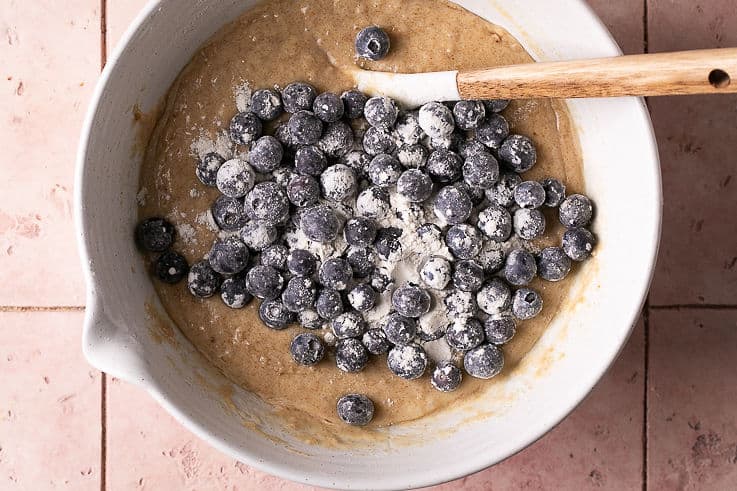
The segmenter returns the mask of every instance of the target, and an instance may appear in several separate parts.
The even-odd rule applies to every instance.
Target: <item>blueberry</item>
[[[425,259],[422,263],[419,272],[419,277],[424,284],[430,288],[438,290],[443,290],[447,286],[451,279],[452,273],[450,262],[445,258],[438,256],[432,256]]]
[[[502,371],[504,363],[504,357],[501,349],[494,345],[485,343],[467,352],[464,356],[464,369],[470,375],[476,378],[485,379],[489,379],[497,375]]]
[[[245,213],[244,207],[242,202],[235,198],[230,198],[225,196],[221,196],[212,204],[211,213],[214,221],[219,228],[224,231],[235,231],[239,229],[246,223],[248,219]]]
[[[323,328],[324,321],[315,310],[307,309],[298,313],[298,320],[301,326],[307,329],[315,330]]]
[[[364,107],[364,116],[367,122],[373,127],[387,131],[393,127],[398,117],[398,107],[395,101],[391,98],[380,96],[369,98]]]
[[[479,213],[477,225],[482,232],[493,241],[498,242],[504,242],[508,240],[511,235],[512,229],[512,217],[507,209],[501,206],[495,204],[491,204]]]
[[[395,260],[402,256],[402,245],[400,239],[403,233],[402,229],[395,227],[378,228],[376,239],[374,243],[374,247],[380,258],[387,260]]]
[[[320,194],[320,186],[318,182],[314,177],[305,175],[297,175],[290,180],[286,190],[287,196],[291,203],[300,208],[305,208],[317,204]]]
[[[327,166],[327,158],[321,150],[315,146],[308,145],[299,148],[295,154],[295,168],[298,173],[305,175],[318,176],[324,171]]]
[[[410,145],[406,144],[402,144],[397,150],[396,155],[397,160],[406,168],[420,168],[425,166],[428,156],[428,151],[423,145],[419,144]]]
[[[288,218],[289,212],[289,202],[285,190],[276,183],[267,181],[256,184],[252,190],[246,195],[245,199],[244,208],[246,213],[251,219],[263,222],[272,225],[276,225],[281,223]]]
[[[359,193],[356,202],[356,213],[360,216],[376,219],[382,219],[389,213],[390,209],[389,194],[383,189],[377,186],[372,186]]]
[[[334,334],[338,339],[355,338],[361,337],[366,330],[366,323],[360,313],[352,311],[341,313],[332,321],[331,326]]]
[[[170,284],[175,284],[182,280],[188,272],[189,268],[187,261],[182,255],[174,251],[166,251],[157,258],[154,266],[155,274],[162,282]]]
[[[455,127],[452,111],[446,106],[438,102],[431,102],[422,106],[419,111],[418,118],[420,126],[425,133],[432,139],[444,138],[450,136]]]
[[[409,343],[417,336],[418,332],[417,325],[415,320],[392,312],[387,318],[382,327],[388,341],[393,344],[405,344]]]
[[[355,286],[347,295],[348,301],[354,309],[360,312],[365,312],[370,310],[375,306],[376,300],[376,291],[368,284],[363,283]]]
[[[593,206],[590,200],[586,196],[579,194],[573,194],[564,199],[560,205],[559,212],[559,219],[562,224],[567,227],[583,227],[589,224],[593,215]]]
[[[189,290],[191,294],[199,298],[208,298],[215,294],[223,281],[222,276],[213,269],[208,261],[204,260],[194,264],[190,269],[187,281]]]
[[[483,343],[485,337],[483,324],[477,319],[472,317],[463,321],[451,323],[447,328],[445,334],[445,338],[449,346],[454,349],[460,351],[467,351],[476,347]]]
[[[237,237],[231,236],[219,240],[214,243],[209,253],[209,262],[212,268],[218,273],[227,275],[236,274],[244,270],[248,264],[249,258],[248,247]]]
[[[293,82],[285,87],[282,93],[282,99],[284,108],[286,112],[294,114],[301,110],[310,110],[312,107],[317,94],[315,88],[308,84],[301,82]]]
[[[391,343],[387,339],[386,335],[382,329],[374,328],[376,329],[370,329],[364,333],[361,340],[368,352],[375,355],[379,355],[387,353],[391,347]]]
[[[281,144],[274,136],[264,136],[253,142],[248,156],[250,163],[258,172],[265,173],[273,171],[278,167],[282,160],[284,152]]]
[[[537,263],[538,273],[540,277],[548,281],[559,281],[565,278],[571,268],[571,261],[562,248],[558,247],[547,247],[541,251],[537,259]]]
[[[299,174],[295,173],[293,168],[286,166],[281,166],[276,169],[270,173],[273,180],[278,185],[286,190],[287,187],[291,179]],[[269,178],[268,174],[266,177]]]
[[[472,292],[479,290],[483,284],[484,278],[484,271],[482,266],[474,260],[461,260],[456,263],[452,278],[454,287],[461,291]]]
[[[558,207],[566,197],[566,187],[562,182],[554,178],[545,178],[540,182],[545,192],[545,198],[544,205],[548,207]]]
[[[139,247],[146,251],[155,252],[162,252],[169,248],[174,243],[175,230],[174,226],[165,219],[157,217],[152,217],[141,221],[137,226],[135,232],[135,238]]]
[[[239,235],[242,241],[251,249],[257,251],[261,251],[275,242],[278,237],[278,232],[275,226],[260,222],[252,221],[248,223],[240,230]]]
[[[397,184],[397,192],[409,201],[419,203],[425,201],[430,197],[433,187],[432,179],[425,173],[418,169],[410,169],[403,172],[399,177]]]
[[[377,226],[373,219],[364,217],[355,217],[348,220],[344,227],[344,235],[346,242],[350,245],[358,247],[366,247],[370,245],[374,242],[377,232]]]
[[[225,279],[220,288],[222,301],[227,306],[233,309],[239,309],[245,307],[253,298],[251,294],[247,292],[245,277],[240,275],[234,277]]]
[[[489,189],[492,185],[496,183],[499,177],[499,168],[497,160],[488,152],[478,152],[467,157],[462,167],[463,175],[465,182],[471,186],[485,189]]]
[[[289,132],[287,121],[284,122],[279,124],[275,128],[273,136],[291,153],[295,152],[299,146],[294,140]]]
[[[568,229],[564,234],[562,240],[562,247],[566,255],[575,261],[582,261],[589,258],[596,244],[596,240],[593,234],[588,230],[581,227]]]
[[[397,159],[391,155],[383,154],[379,154],[374,157],[371,162],[368,169],[368,174],[369,178],[374,185],[382,187],[387,187],[396,184],[402,172],[402,167]]]
[[[506,172],[501,174],[498,181],[488,189],[486,191],[486,196],[489,201],[494,204],[505,207],[511,207],[514,203],[514,190],[522,181],[521,177],[516,173],[510,172]]]
[[[546,192],[542,185],[536,181],[525,181],[516,186],[514,193],[514,199],[518,206],[525,208],[535,209],[540,207],[545,203],[546,197]]]
[[[231,198],[241,198],[246,195],[254,185],[255,175],[253,169],[245,162],[239,159],[232,159],[223,163],[219,168],[216,175],[216,184],[219,191],[224,195]]]
[[[365,426],[372,420],[374,412],[374,404],[368,397],[362,394],[348,394],[339,399],[337,405],[337,412],[340,419],[345,423],[356,426]]]
[[[478,307],[476,303],[475,296],[470,292],[465,292],[458,289],[453,289],[445,298],[444,303],[448,311],[449,317],[464,318],[475,316],[478,311]]]
[[[461,157],[465,159],[471,156],[479,153],[484,152],[488,153],[487,147],[476,138],[471,139],[462,141],[458,146],[458,152]]]
[[[476,139],[482,143],[487,147],[494,150],[499,150],[505,140],[509,135],[510,128],[506,119],[502,116],[498,114],[493,114],[477,128],[475,133]]]
[[[527,288],[522,288],[514,292],[512,303],[512,313],[517,319],[524,320],[531,319],[539,314],[543,307],[543,300],[539,293],[534,290]]]
[[[336,164],[327,168],[320,177],[320,181],[323,195],[327,199],[338,202],[342,202],[353,196],[356,192],[358,185],[354,172],[350,167],[342,164]]]
[[[242,112],[235,115],[231,120],[229,128],[230,139],[235,143],[241,145],[249,145],[262,134],[262,123],[256,114],[249,112]]]
[[[322,123],[311,111],[301,110],[292,115],[288,122],[289,133],[296,143],[303,145],[312,145],[317,143],[321,136],[323,128]]]
[[[288,310],[297,313],[312,307],[315,301],[317,292],[314,283],[310,278],[295,276],[289,280],[281,296],[282,302]]]
[[[465,222],[470,216],[473,205],[471,199],[465,192],[454,186],[446,186],[440,190],[435,198],[434,205],[435,214],[444,221],[450,224],[457,224]]]
[[[393,347],[389,352],[387,359],[387,364],[392,373],[404,379],[409,380],[417,379],[423,375],[426,369],[428,361],[427,355],[423,348],[414,344],[406,344]]]
[[[216,153],[208,153],[198,162],[195,173],[198,178],[204,185],[214,187],[217,183],[217,174],[220,168],[225,161],[225,158]]]
[[[318,294],[315,304],[316,310],[318,314],[321,317],[325,319],[334,319],[338,316],[343,313],[344,309],[343,302],[340,293],[331,289],[323,289]]]
[[[464,136],[456,132],[454,132],[449,135],[443,137],[435,138],[431,138],[429,141],[429,145],[431,149],[436,150],[447,150],[456,151],[461,143],[464,139]]]
[[[287,269],[293,274],[297,276],[310,276],[317,270],[317,258],[310,252],[303,249],[291,249],[287,258]]]
[[[505,99],[492,99],[490,100],[484,100],[483,102],[488,113],[498,113],[504,111],[508,106],[511,100]]]
[[[259,317],[264,324],[268,327],[275,330],[282,330],[288,327],[288,325],[295,322],[295,317],[294,313],[287,310],[283,303],[278,300],[263,300],[259,307]]]
[[[433,179],[439,182],[451,182],[460,178],[462,173],[463,161],[459,155],[449,150],[440,149],[432,152],[427,159],[426,168],[427,171]]]
[[[416,233],[421,242],[428,248],[432,250],[442,247],[443,233],[438,225],[431,223],[425,223],[416,228]]]
[[[312,333],[301,333],[294,337],[290,345],[290,352],[293,359],[298,365],[311,366],[316,364],[322,360],[325,354],[325,348],[322,340]]]
[[[336,364],[339,369],[345,372],[358,372],[364,369],[368,363],[369,359],[369,353],[360,340],[353,338],[339,339],[336,344],[335,351]]]
[[[313,102],[312,109],[315,115],[321,120],[327,123],[331,123],[340,120],[344,113],[344,103],[338,95],[329,92],[325,92],[317,96]]]
[[[501,270],[504,265],[506,258],[504,251],[493,241],[486,241],[479,255],[475,258],[482,266],[487,274],[493,274]]]
[[[521,238],[525,240],[532,240],[543,235],[546,227],[546,221],[543,213],[537,209],[519,208],[521,209],[516,210],[513,217],[513,222],[515,233]]]
[[[354,142],[354,136],[353,131],[349,125],[341,121],[328,124],[325,128],[316,145],[329,157],[338,158],[347,153],[353,148]]]
[[[482,247],[482,238],[481,234],[477,228],[471,225],[465,224],[458,224],[450,227],[446,233],[445,242],[448,247],[455,257],[459,259],[471,259],[478,255]]]
[[[319,270],[319,281],[325,287],[340,291],[345,290],[352,279],[353,272],[351,266],[348,261],[342,258],[330,258],[323,262]]]
[[[499,345],[505,344],[513,338],[516,332],[516,325],[514,319],[509,315],[503,315],[498,317],[491,317],[485,321],[484,326],[487,341],[492,344]]]
[[[281,244],[274,244],[267,247],[261,252],[260,259],[261,264],[272,267],[283,272],[287,270],[287,259],[289,255],[289,249],[285,246]]]
[[[528,252],[520,249],[512,250],[508,255],[504,269],[504,276],[509,283],[516,286],[526,285],[537,275],[537,266],[534,256]]]
[[[537,156],[535,145],[528,137],[520,135],[511,135],[504,140],[498,152],[499,158],[506,163],[516,172],[521,173],[529,170],[536,164]]]
[[[471,200],[473,205],[476,206],[480,205],[485,199],[485,194],[484,189],[470,185],[464,181],[459,181],[454,184],[455,186],[467,194]]]
[[[341,98],[344,105],[344,115],[350,119],[356,119],[363,116],[364,107],[368,97],[357,89],[347,91],[342,93]]]
[[[250,110],[262,120],[266,121],[270,121],[275,119],[282,113],[283,109],[282,101],[280,96],[276,91],[269,89],[259,89],[252,94],[251,101],[251,106]]]
[[[370,26],[361,30],[357,35],[355,41],[355,48],[357,56],[370,60],[375,61],[382,59],[388,54],[390,47],[390,39],[386,32],[378,26]]]
[[[349,152],[341,157],[340,162],[341,163],[353,169],[354,173],[358,176],[363,176],[367,175],[369,165],[371,161],[371,157],[365,152],[357,150]]]
[[[454,106],[452,111],[457,126],[463,130],[472,130],[477,128],[484,121],[486,114],[484,104],[480,101],[463,100],[457,102]]]
[[[407,145],[415,145],[419,144],[425,135],[419,123],[419,120],[417,112],[401,112],[398,116],[395,126],[395,131],[400,140]]]
[[[428,312],[430,308],[431,300],[430,295],[423,288],[409,284],[405,284],[394,291],[392,295],[392,305],[399,314],[408,317],[417,318]]]
[[[256,265],[247,272],[246,277],[246,286],[249,293],[258,298],[263,299],[273,299],[278,297],[281,293],[284,283],[284,279],[276,269],[269,266],[261,265]]]
[[[462,380],[462,372],[451,360],[444,360],[437,363],[431,375],[431,383],[434,388],[442,392],[452,392],[458,388]]]
[[[345,257],[350,264],[353,271],[353,275],[358,278],[364,278],[370,276],[375,270],[376,257],[372,249],[361,247],[349,247]]]
[[[334,240],[338,233],[340,227],[340,223],[338,218],[334,211],[329,207],[325,205],[317,205],[304,210],[300,217],[300,228],[307,238],[313,241],[324,243]]]
[[[512,293],[508,285],[501,278],[495,277],[484,284],[476,296],[477,304],[482,311],[490,315],[499,314],[509,309],[511,305]]]
[[[372,156],[386,153],[387,155],[395,152],[397,147],[390,133],[386,130],[374,127],[370,127],[365,132],[362,139],[362,145],[365,152]]]

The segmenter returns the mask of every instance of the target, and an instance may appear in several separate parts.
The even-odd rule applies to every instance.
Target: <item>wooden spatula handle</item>
[[[535,63],[472,71],[459,72],[457,78],[458,91],[463,99],[482,99],[505,98],[517,99],[536,98],[565,98],[674,95],[727,93],[737,92],[737,48],[724,48],[655,54],[632,55],[608,58],[568,61]]]

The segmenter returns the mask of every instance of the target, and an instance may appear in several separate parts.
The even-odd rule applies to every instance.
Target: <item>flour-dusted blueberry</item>
[[[439,149],[432,152],[427,159],[426,170],[434,180],[445,183],[454,181],[460,178],[462,174],[463,161],[459,155],[450,150]]]
[[[485,241],[481,251],[477,257],[474,259],[482,265],[486,274],[489,275],[496,273],[504,266],[506,259],[506,255],[504,251],[500,246],[500,245],[493,241]]]
[[[299,145],[294,140],[289,132],[288,125],[288,121],[284,121],[283,123],[278,124],[274,130],[273,136],[279,141],[288,152],[285,152],[291,155],[298,149]]]
[[[443,137],[437,138],[431,138],[429,141],[429,145],[431,149],[436,150],[450,150],[455,152],[458,148],[460,144],[465,138],[465,136],[459,133],[454,131],[449,135]]]
[[[489,379],[497,375],[502,371],[504,364],[504,358],[502,350],[493,344],[485,343],[467,352],[464,356],[464,369],[470,375],[476,378],[485,379]]]
[[[307,238],[313,241],[324,243],[334,240],[338,233],[340,228],[340,222],[335,212],[329,207],[325,205],[317,205],[304,210],[300,217],[300,228]]]
[[[470,185],[464,181],[458,181],[453,184],[458,188],[467,194],[471,200],[474,207],[481,205],[485,199],[485,194],[484,189]]]
[[[514,199],[517,205],[523,208],[536,209],[540,207],[545,203],[546,193],[542,185],[536,181],[525,181],[517,185],[514,192]]]
[[[447,328],[445,334],[445,338],[449,346],[454,349],[460,351],[467,351],[476,347],[484,342],[485,336],[483,324],[476,318],[471,317],[462,321],[452,322]]]
[[[349,125],[341,121],[337,121],[327,125],[316,145],[329,157],[338,158],[347,153],[353,148],[354,142],[354,136],[353,131]]]
[[[361,371],[365,368],[369,361],[369,354],[367,350],[360,340],[355,338],[339,339],[335,347],[335,357],[337,366],[341,371],[352,373]]]
[[[380,355],[388,352],[392,345],[388,340],[385,333],[382,329],[374,328],[375,329],[370,329],[363,334],[361,340],[368,352],[374,355]]]
[[[444,360],[437,363],[431,375],[431,385],[437,390],[443,392],[451,392],[457,389],[462,381],[462,372],[451,360]]]
[[[354,150],[347,153],[340,158],[340,163],[349,167],[352,168],[357,177],[363,177],[367,175],[369,165],[371,161],[371,157],[366,152],[358,150]]]
[[[396,159],[406,168],[421,168],[425,166],[428,156],[428,150],[423,145],[419,144],[410,145],[406,144],[402,144],[396,152]]]
[[[396,144],[391,134],[386,130],[374,127],[369,127],[363,135],[362,145],[365,152],[372,156],[375,156],[381,154],[391,154],[395,152],[397,148]]]
[[[499,150],[505,140],[509,135],[510,128],[507,120],[502,116],[498,114],[493,114],[476,129],[475,135],[476,139],[489,148],[495,150]]]
[[[369,99],[364,106],[364,116],[366,120],[371,126],[387,131],[393,127],[398,117],[398,107],[395,101],[389,97],[381,96],[377,96]]]
[[[360,216],[376,219],[383,219],[390,211],[389,193],[384,189],[377,186],[372,186],[359,193],[356,202],[356,213]]]
[[[312,108],[313,112],[318,118],[327,123],[331,123],[340,120],[344,113],[344,103],[338,95],[330,92],[326,92],[317,96],[314,101]]]
[[[299,174],[317,177],[327,168],[328,163],[325,154],[317,147],[312,145],[308,145],[299,148],[295,154],[295,169]]]
[[[448,311],[449,318],[466,318],[475,316],[479,312],[474,293],[462,291],[458,289],[453,289],[445,298],[444,303]]]
[[[505,242],[510,238],[513,226],[512,217],[507,209],[501,206],[495,204],[491,204],[479,213],[477,225],[482,232],[493,241],[498,242]]]
[[[432,179],[425,173],[418,169],[408,169],[401,174],[397,181],[397,192],[401,195],[408,201],[418,203],[425,201],[430,197],[433,187]]]
[[[490,100],[484,100],[483,102],[488,113],[499,113],[503,111],[509,106],[510,100],[506,99],[492,99]]]
[[[338,339],[355,338],[361,337],[365,332],[367,327],[365,321],[360,313],[353,311],[349,311],[341,314],[332,320],[331,327],[334,334]]]
[[[330,320],[334,319],[345,311],[342,298],[339,292],[333,289],[325,288],[318,293],[315,303],[315,307],[317,312],[322,318]]]
[[[317,95],[315,88],[308,84],[303,82],[293,82],[286,86],[282,92],[282,99],[284,108],[286,112],[294,114],[301,110],[311,110],[315,99]]]
[[[589,224],[593,215],[593,206],[590,200],[586,196],[579,194],[573,194],[564,199],[560,205],[559,210],[559,219],[562,224],[567,227],[583,227]]]
[[[310,276],[316,272],[317,268],[317,259],[313,253],[303,249],[291,249],[287,258],[287,268],[293,275],[300,276]]]
[[[346,253],[346,258],[352,268],[354,277],[359,278],[363,278],[371,276],[375,269],[377,259],[376,255],[372,249],[367,247],[360,247],[350,246]]]
[[[508,314],[504,314],[502,315],[489,317],[484,323],[484,328],[487,341],[492,344],[499,345],[505,344],[513,338],[516,332],[516,324],[512,316]]]
[[[325,287],[340,291],[345,290],[351,281],[353,276],[353,270],[347,260],[342,258],[330,258],[323,262],[319,270],[319,281]]]
[[[583,261],[589,258],[596,244],[596,240],[593,234],[585,228],[581,227],[567,229],[562,238],[562,248],[568,257],[575,261]]]
[[[388,341],[396,345],[405,344],[409,343],[417,336],[418,332],[416,321],[411,318],[405,317],[397,313],[390,313],[382,327]]]
[[[416,145],[420,143],[425,134],[419,123],[418,113],[415,111],[404,111],[399,114],[395,126],[394,130],[396,134],[404,145]]]
[[[463,130],[472,130],[477,128],[484,121],[486,114],[485,106],[481,101],[463,100],[458,102],[454,105],[452,110],[456,125]]]
[[[360,30],[355,39],[355,49],[358,57],[374,61],[382,59],[388,54],[391,45],[389,36],[383,29],[377,26],[370,26]]]
[[[425,259],[421,264],[419,271],[420,280],[428,287],[437,290],[443,290],[447,286],[451,279],[452,275],[452,269],[449,261],[443,257],[437,256],[432,256]]]
[[[348,293],[347,298],[350,305],[356,310],[360,312],[366,312],[370,310],[375,306],[376,300],[376,291],[368,284],[362,283],[357,285]]]
[[[311,111],[301,110],[292,115],[288,122],[288,126],[289,132],[295,142],[301,145],[312,145],[317,143],[322,134],[323,124]]]
[[[287,309],[281,301],[277,300],[263,300],[259,307],[259,317],[264,324],[268,327],[275,330],[282,330],[287,328],[291,324],[295,322],[296,318],[295,314]]]
[[[299,175],[292,177],[286,189],[287,197],[291,203],[300,208],[309,207],[316,204],[319,200],[320,194],[320,185],[314,177],[306,175]]]
[[[256,114],[249,112],[242,112],[235,115],[230,122],[229,131],[230,138],[233,143],[241,145],[249,145],[262,134],[262,123]]]
[[[344,237],[347,243],[350,245],[358,247],[366,247],[372,244],[376,237],[377,231],[377,227],[376,223],[373,219],[365,217],[355,217],[348,220],[344,227]]]
[[[251,99],[251,105],[250,110],[262,120],[267,121],[271,121],[277,118],[283,112],[283,106],[281,96],[275,91],[271,89],[260,89],[253,92]]]
[[[394,291],[392,295],[392,305],[399,314],[406,317],[418,318],[429,311],[431,304],[431,298],[427,291],[417,286],[410,284],[405,284]]]
[[[545,192],[545,198],[544,205],[551,208],[558,207],[566,197],[566,188],[564,184],[557,179],[548,177],[544,179],[540,182]]]
[[[336,164],[327,168],[322,174],[320,178],[321,187],[323,196],[328,199],[333,201],[340,202],[344,201],[353,196],[356,192],[358,185],[354,172],[350,167],[342,164]]]
[[[480,289],[484,280],[484,271],[482,266],[474,260],[461,260],[456,263],[452,278],[454,287],[462,291],[470,292],[474,292]]]
[[[512,294],[511,290],[505,281],[498,277],[494,277],[485,283],[476,295],[477,304],[482,311],[490,315],[499,314],[509,309],[511,305]]]
[[[211,247],[208,258],[211,267],[218,273],[229,275],[236,274],[242,271],[247,267],[249,259],[249,252],[247,246],[238,237],[232,236],[217,240]]]
[[[541,295],[536,291],[529,288],[522,288],[515,291],[512,300],[512,313],[514,317],[520,320],[528,320],[538,315],[541,311],[543,307],[543,301]]]
[[[458,224],[450,227],[446,233],[445,242],[448,247],[455,257],[459,259],[471,259],[478,255],[482,247],[482,236],[478,229],[472,225],[466,224]]]
[[[274,136],[263,136],[253,142],[248,156],[250,164],[259,172],[266,173],[274,171],[281,163],[284,153],[281,143]]]
[[[515,172],[522,173],[530,170],[536,164],[537,158],[536,148],[532,140],[525,136],[513,134],[506,138],[499,149],[498,154],[500,159],[512,168]]]
[[[281,296],[282,302],[288,310],[297,313],[312,307],[315,301],[317,293],[313,280],[307,277],[303,277],[295,276],[289,280]]]
[[[239,309],[245,307],[253,299],[252,295],[248,292],[244,275],[238,275],[233,277],[225,279],[220,286],[221,298],[224,304],[230,308],[235,309]]]
[[[356,89],[353,89],[342,93],[341,97],[344,107],[344,113],[347,118],[352,119],[356,119],[363,116],[364,108],[365,104],[369,97]]]
[[[541,251],[537,258],[537,263],[538,273],[540,277],[548,281],[559,281],[565,278],[570,271],[571,267],[571,261],[562,248],[558,247],[547,247]]]
[[[244,205],[245,212],[251,219],[263,222],[272,225],[277,225],[282,223],[288,218],[289,212],[289,201],[287,197],[286,192],[283,188],[274,182],[267,181],[256,184],[252,190],[246,195]]]
[[[203,260],[192,265],[189,271],[187,280],[188,284],[188,288],[191,294],[199,298],[207,298],[213,296],[217,291],[223,281],[223,277],[211,267],[207,260]]]
[[[292,178],[298,175],[294,172],[293,168],[286,166],[281,166],[276,169],[270,173],[273,180],[278,185],[286,190],[287,187]]]
[[[215,223],[221,230],[229,232],[239,230],[248,220],[245,212],[243,203],[241,200],[224,196],[219,196],[211,207],[211,214]]]
[[[368,174],[369,178],[374,185],[382,187],[388,187],[396,184],[402,172],[402,166],[396,158],[387,154],[379,154],[374,157],[371,162],[368,169]]]
[[[287,259],[289,255],[289,249],[285,246],[281,244],[272,244],[262,250],[260,257],[261,264],[272,267],[283,272],[287,270]]]
[[[315,310],[309,309],[305,309],[297,314],[298,321],[301,326],[307,329],[313,330],[322,329],[324,326],[324,321]]]
[[[198,161],[195,172],[199,180],[206,186],[215,187],[217,184],[217,174],[220,168],[226,159],[216,153],[212,152],[205,155]]]
[[[532,240],[543,235],[546,227],[546,222],[544,214],[538,209],[521,208],[516,210],[513,216],[513,224],[515,232],[519,237],[525,240]]]
[[[497,161],[489,152],[478,152],[467,157],[462,167],[463,177],[466,183],[470,186],[485,189],[489,189],[492,185],[496,183],[499,177],[499,166]]]
[[[488,153],[488,148],[476,138],[471,138],[463,141],[459,143],[458,148],[458,153],[464,160],[473,155],[484,152]]]
[[[339,399],[337,405],[337,413],[340,419],[345,423],[355,426],[365,426],[372,420],[374,412],[374,404],[368,397],[362,394],[348,394]]]
[[[374,248],[379,256],[383,259],[392,261],[397,260],[402,256],[402,245],[400,239],[403,233],[402,229],[395,227],[378,228],[375,242],[374,243]]]
[[[443,240],[443,233],[439,226],[434,223],[424,223],[417,228],[416,231],[418,237],[425,247],[430,250],[435,250],[442,246]]]
[[[218,170],[216,176],[216,184],[219,191],[224,195],[231,198],[242,198],[254,187],[255,175],[251,166],[247,163],[239,159],[232,159],[223,163]]]
[[[293,359],[297,364],[305,366],[311,366],[316,364],[322,360],[325,354],[325,347],[321,339],[313,333],[301,333],[294,337],[290,345],[290,352]]]
[[[173,244],[175,235],[175,228],[171,223],[163,218],[156,217],[152,217],[143,220],[136,226],[135,235],[136,242],[141,249],[151,252],[162,252],[169,248]]]
[[[278,270],[269,266],[261,265],[256,265],[247,272],[246,277],[246,286],[249,292],[254,296],[261,299],[273,299],[278,297],[281,293],[284,286],[284,279]]]
[[[515,204],[514,197],[514,190],[522,181],[521,177],[516,173],[512,172],[503,172],[496,183],[486,190],[486,196],[489,202],[496,204],[503,207],[510,207]]]
[[[434,211],[437,216],[444,221],[450,224],[457,224],[465,222],[470,217],[473,206],[473,203],[468,195],[457,187],[451,185],[443,187],[437,194],[434,201]]]
[[[182,255],[174,251],[166,251],[155,260],[154,269],[155,273],[158,279],[167,284],[175,284],[182,280],[187,275],[189,268],[187,261]]]
[[[526,285],[537,275],[537,265],[534,256],[530,253],[521,249],[517,249],[510,252],[507,257],[504,269],[504,276],[509,283],[516,286]]]
[[[239,233],[241,240],[251,249],[255,251],[261,251],[275,242],[278,237],[278,232],[275,226],[262,222],[252,221],[245,224]]]
[[[420,126],[425,133],[432,139],[437,139],[450,136],[455,128],[455,124],[452,111],[448,107],[441,103],[437,102],[429,102],[421,107],[419,111],[418,118]]]
[[[387,365],[394,374],[406,380],[411,380],[419,378],[423,375],[427,367],[428,359],[426,352],[421,346],[414,344],[406,344],[393,347],[389,352],[387,359]]]

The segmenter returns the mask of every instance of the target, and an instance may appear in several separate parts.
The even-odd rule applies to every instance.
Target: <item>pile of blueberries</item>
[[[388,369],[403,379],[419,379],[429,364],[416,321],[432,307],[428,289],[451,289],[445,301],[451,324],[441,333],[470,376],[488,379],[500,373],[504,361],[500,347],[515,335],[516,321],[534,318],[542,309],[542,296],[528,285],[537,276],[548,281],[560,281],[570,272],[572,261],[583,261],[591,255],[596,240],[588,228],[593,216],[592,201],[580,194],[566,196],[564,184],[554,178],[525,182],[520,175],[536,165],[536,146],[525,136],[510,133],[508,122],[501,114],[509,101],[498,100],[424,104],[418,111],[402,111],[390,97],[369,97],[356,90],[319,94],[309,83],[293,82],[280,91],[264,88],[253,93],[249,110],[234,115],[228,132],[235,147],[249,150],[247,161],[210,152],[197,163],[196,175],[204,186],[216,187],[221,193],[210,210],[221,232],[206,258],[190,266],[182,255],[171,249],[176,229],[163,218],[144,219],[136,229],[137,244],[144,250],[161,254],[154,260],[154,273],[161,281],[173,284],[187,278],[188,289],[195,297],[208,298],[218,293],[228,308],[243,308],[255,297],[261,300],[259,315],[266,327],[281,330],[297,322],[311,331],[329,326],[336,340],[334,354],[337,367],[344,372],[362,371],[372,355],[387,354]],[[400,284],[391,295],[393,310],[380,328],[369,328],[362,314],[374,308],[379,294],[392,287],[392,281],[376,273],[375,258],[389,259],[396,251],[401,229],[380,227],[381,213],[395,213],[389,207],[389,192],[398,194],[414,206],[431,206],[439,221],[422,225],[419,235],[434,234],[444,240],[454,260],[431,255],[420,266],[421,284]],[[545,208],[557,208],[559,220],[566,228],[560,247],[547,247],[535,255],[520,246],[505,255],[501,246],[488,254],[487,242],[504,243],[515,237],[528,242],[542,236],[546,229]],[[326,353],[325,341],[310,331],[294,336],[290,349],[295,363],[308,366],[321,362]],[[297,229],[316,243],[332,243],[341,233],[349,247],[322,262],[309,250],[290,247],[283,236]],[[349,424],[366,424],[373,413],[373,403],[361,394],[350,394],[339,400],[338,413]],[[431,374],[432,387],[445,392],[456,390],[463,375],[455,360],[438,361]],[[334,209],[342,203],[355,204],[354,215],[345,220]],[[264,135],[265,128],[274,128],[272,135]]]

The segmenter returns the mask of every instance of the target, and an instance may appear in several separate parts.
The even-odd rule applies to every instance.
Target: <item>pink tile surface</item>
[[[737,489],[737,420],[735,416],[735,401],[737,397],[737,385],[733,382],[737,377],[737,311],[693,310],[654,310],[650,318],[650,384],[648,440],[649,444],[648,473],[648,490],[720,490]]]
[[[14,281],[0,281],[0,305],[84,305],[84,286],[76,248],[71,209],[74,160],[82,120],[100,65],[99,0],[88,0],[15,2],[3,0],[0,18],[0,72],[0,146],[3,150],[0,167],[3,178],[0,182],[0,270]]]
[[[81,353],[80,328],[83,314],[76,312],[41,313],[13,313],[0,313],[0,372],[2,376],[0,387],[0,489],[9,490],[57,489],[100,490],[100,433],[101,409],[100,374],[87,365]]]
[[[115,49],[125,31],[138,14],[148,2],[148,0],[107,0],[107,46],[109,55]]]

